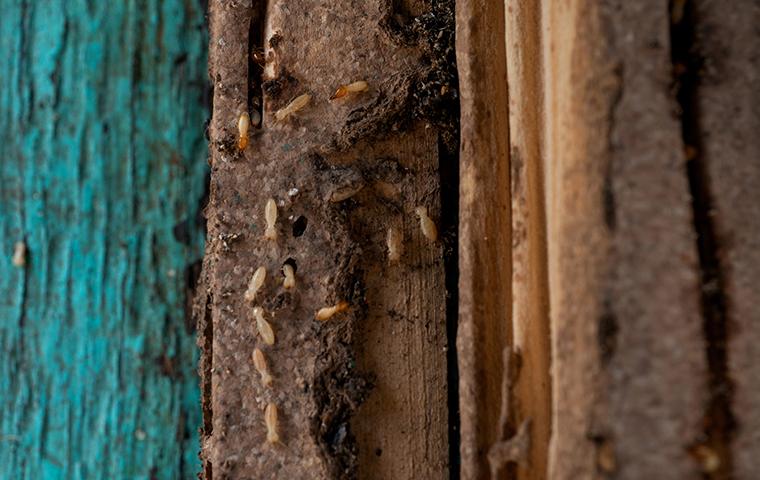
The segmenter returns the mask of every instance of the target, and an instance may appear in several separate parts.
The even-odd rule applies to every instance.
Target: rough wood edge
[[[461,108],[459,264],[459,323],[457,336],[461,441],[461,477],[465,479],[487,478],[489,474],[487,454],[491,446],[505,436],[498,428],[501,403],[502,353],[510,341],[511,334],[509,326],[510,304],[511,259],[508,138],[507,82],[503,24],[504,14],[504,0],[465,0],[457,2],[457,60],[460,80]]]

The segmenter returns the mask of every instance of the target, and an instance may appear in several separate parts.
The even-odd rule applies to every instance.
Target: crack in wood
[[[702,148],[702,133],[698,100],[702,60],[697,49],[695,34],[699,19],[693,3],[680,0],[670,0],[671,24],[671,56],[676,85],[676,96],[680,110],[683,143],[687,160],[687,176],[692,199],[693,221],[699,259],[702,317],[708,372],[709,404],[705,406],[704,423],[704,438],[696,440],[690,451],[700,464],[706,477],[712,480],[733,478],[731,444],[735,427],[732,406],[733,385],[728,370],[728,340],[731,332],[728,322],[725,279],[720,257],[720,246],[714,223],[711,185]]]

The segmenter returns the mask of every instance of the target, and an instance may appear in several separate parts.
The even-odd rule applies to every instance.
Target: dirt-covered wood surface
[[[214,0],[210,4],[210,73],[214,89],[213,117],[210,128],[211,196],[206,212],[210,232],[203,277],[205,292],[196,303],[201,325],[204,420],[202,453],[206,478],[445,478],[449,469],[449,442],[445,266],[451,223],[441,211],[441,172],[453,167],[441,164],[456,151],[456,121],[444,112],[458,112],[453,62],[453,2],[416,2],[311,0],[259,2]],[[262,351],[272,382],[266,385],[251,358],[256,347]],[[254,310],[258,306],[274,333],[274,342],[259,333]],[[267,276],[254,296],[250,285],[254,272],[263,266]],[[241,149],[239,118],[246,111],[252,122]],[[284,287],[283,265],[295,271],[295,287]],[[322,307],[339,306],[337,313],[325,320],[315,318]],[[332,99],[339,85],[361,83],[341,98]],[[276,221],[264,211],[270,198],[276,206]],[[303,107],[295,110],[290,102],[299,97]]]

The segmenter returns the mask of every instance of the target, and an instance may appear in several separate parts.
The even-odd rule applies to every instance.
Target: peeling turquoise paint
[[[206,37],[203,6],[198,0],[1,0],[0,5],[0,239],[0,479],[162,479],[193,478],[199,469],[197,428],[201,425],[194,330],[185,312],[188,266],[202,256],[203,234],[196,220],[205,182],[206,150],[202,129],[206,114],[203,98],[206,81]],[[11,260],[16,241],[25,241],[28,251],[26,266],[14,266]]]

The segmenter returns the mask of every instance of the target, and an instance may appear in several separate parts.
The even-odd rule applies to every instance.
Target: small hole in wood
[[[283,262],[283,266],[286,265],[290,265],[293,269],[294,273],[297,273],[297,265],[296,261],[292,258],[289,258]]]
[[[292,228],[293,236],[298,237],[302,236],[305,231],[307,227],[308,221],[305,216],[299,216],[294,222]]]

